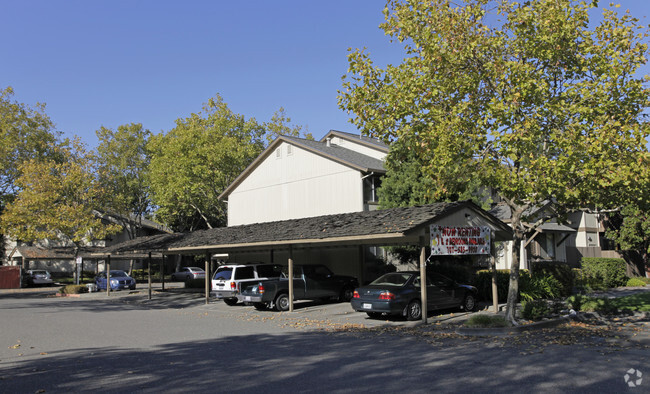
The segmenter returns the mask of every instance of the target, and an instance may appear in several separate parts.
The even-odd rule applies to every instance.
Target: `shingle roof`
[[[163,235],[142,238],[142,243],[135,242],[139,239],[108,247],[102,253],[113,253],[117,254],[135,251],[142,252],[152,248],[158,251],[167,251],[176,253],[194,250],[251,248],[293,244],[340,244],[344,243],[357,244],[363,243],[381,245],[408,243],[407,237],[422,229],[424,225],[466,207],[473,209],[493,224],[499,232],[511,233],[509,227],[505,224],[469,202],[446,203],[442,202],[424,206],[349,213],[281,221],[208,229],[185,234]]]
[[[345,164],[365,172],[371,171],[385,173],[383,161],[343,147],[336,145],[327,146],[327,144],[320,142],[296,137],[282,136],[285,140],[310,151],[332,159],[343,164]]]
[[[332,136],[337,136],[347,140],[356,142],[360,142],[365,145],[370,146],[383,151],[388,152],[389,146],[383,142],[379,140],[374,138],[361,135],[344,132],[336,130],[330,130],[321,140],[322,143],[328,138]]]

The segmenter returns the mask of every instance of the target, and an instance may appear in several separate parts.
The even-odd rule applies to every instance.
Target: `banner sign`
[[[486,226],[468,227],[452,227],[446,226],[430,225],[430,243],[432,255],[456,255],[479,254],[490,254],[490,241],[491,232],[490,227]]]

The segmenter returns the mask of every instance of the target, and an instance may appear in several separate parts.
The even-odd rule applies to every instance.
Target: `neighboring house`
[[[73,260],[75,253],[72,243],[61,239],[54,240],[48,239],[35,243],[25,243],[5,238],[5,251],[6,261],[2,264],[9,265],[20,265],[25,269],[45,269],[51,272],[74,272],[75,265]],[[138,237],[173,232],[161,224],[142,218],[130,218],[120,215],[95,211],[95,215],[107,223],[119,224],[123,227],[122,231],[105,239],[88,241],[79,247],[78,254],[85,261],[91,260],[89,265],[84,264],[84,269],[100,270],[100,261],[87,258],[92,253],[101,250],[101,248],[117,244],[130,239],[129,233],[135,229],[135,236]],[[129,269],[130,260],[115,260],[110,262],[115,269]]]
[[[235,180],[218,198],[228,201],[228,226],[319,216],[323,215],[375,210],[378,202],[376,191],[385,172],[383,160],[388,153],[388,146],[378,140],[338,131],[331,131],[319,141],[308,140],[296,137],[280,136],[245,170]]]
[[[555,220],[545,223],[538,227],[533,233],[528,235],[526,240],[523,242],[519,251],[520,269],[530,269],[532,262],[540,261],[555,262],[565,262],[574,267],[578,267],[579,259],[574,261],[570,239],[575,239],[577,230],[567,225],[559,224]],[[497,250],[497,269],[510,269],[512,262],[512,250],[514,246],[514,242],[511,241],[500,244]],[[489,212],[504,222],[509,224],[511,222],[510,209],[503,203],[497,203]],[[532,210],[525,215],[531,223],[543,214],[548,205]]]

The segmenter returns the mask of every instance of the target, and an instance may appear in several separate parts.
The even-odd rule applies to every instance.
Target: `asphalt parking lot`
[[[202,294],[177,291],[153,292],[151,301],[146,290],[116,292],[107,297],[105,293],[84,294],[78,297],[54,297],[55,289],[32,289],[19,292],[0,291],[0,393],[139,392],[148,393],[175,392],[254,392],[275,393],[298,392],[432,392],[626,392],[632,370],[646,373],[650,360],[649,347],[634,341],[621,340],[623,334],[617,328],[569,327],[559,330],[501,338],[477,338],[460,336],[449,330],[464,315],[459,312],[431,316],[429,325],[409,327],[412,323],[397,319],[370,320],[365,314],[353,312],[348,304],[323,304],[297,303],[295,312],[256,311],[252,306],[229,306],[222,302],[206,303]],[[638,392],[647,391],[647,382],[636,379]]]

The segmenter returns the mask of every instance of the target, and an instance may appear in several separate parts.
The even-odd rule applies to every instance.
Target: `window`
[[[290,145],[287,145],[287,155],[292,155],[292,145],[288,144]]]
[[[276,159],[280,159],[281,157],[281,149],[282,148],[278,147],[275,152],[276,154]]]

